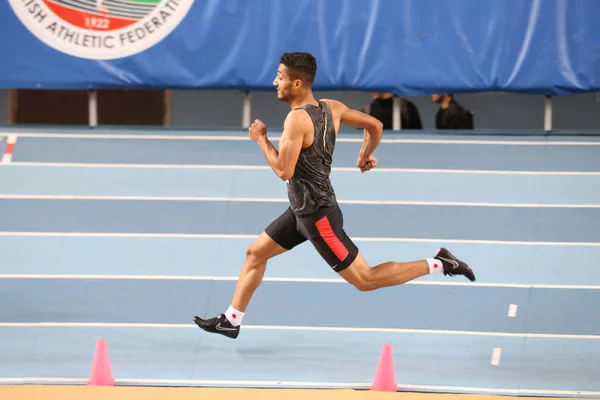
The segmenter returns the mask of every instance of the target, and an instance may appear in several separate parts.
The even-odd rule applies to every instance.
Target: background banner
[[[5,0],[0,3],[0,87],[49,89],[74,88],[197,88],[257,90],[271,89],[280,54],[287,51],[309,51],[317,57],[318,69],[315,89],[340,90],[392,91],[398,94],[415,95],[444,92],[506,91],[559,95],[600,89],[600,1],[591,0],[279,0]]]

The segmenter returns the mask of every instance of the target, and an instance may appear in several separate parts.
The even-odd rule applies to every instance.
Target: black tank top
[[[292,211],[299,216],[304,216],[312,213],[322,207],[332,206],[337,204],[335,193],[330,180],[332,158],[336,140],[335,128],[332,114],[328,104],[319,101],[319,107],[312,105],[307,105],[297,108],[305,110],[311,118],[314,126],[314,139],[311,146],[301,150],[293,176],[288,180],[288,196]]]

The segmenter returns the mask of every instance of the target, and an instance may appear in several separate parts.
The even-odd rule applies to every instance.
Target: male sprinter
[[[376,167],[377,161],[373,153],[382,139],[382,124],[376,119],[364,113],[350,109],[338,101],[324,99],[318,102],[313,96],[312,85],[317,69],[315,58],[307,53],[286,53],[281,56],[274,85],[279,99],[289,104],[291,109],[286,118],[278,151],[267,138],[265,125],[257,119],[249,129],[249,137],[259,145],[272,169],[287,184],[290,207],[266,228],[246,250],[246,258],[240,275],[232,302],[224,314],[206,320],[195,316],[194,322],[201,328],[208,332],[221,334],[230,338],[237,338],[246,309],[255,291],[261,283],[269,259],[288,251],[308,240],[335,272],[362,292],[401,284],[431,273],[443,273],[447,275],[463,275],[472,281],[476,280],[474,274],[467,264],[453,256],[447,249],[440,248],[434,256],[419,261],[405,262],[390,261],[372,268],[365,260],[357,247],[343,230],[342,215],[330,180],[331,162],[340,123],[364,130],[364,141],[358,156],[357,166],[363,173]]]

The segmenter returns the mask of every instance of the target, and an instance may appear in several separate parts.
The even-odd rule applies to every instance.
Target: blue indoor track
[[[230,303],[247,244],[287,207],[286,185],[270,169],[260,149],[242,131],[0,130],[2,150],[11,134],[17,137],[12,160],[0,166],[0,383],[86,383],[97,339],[106,338],[117,385],[369,388],[383,344],[392,343],[399,390],[600,398],[600,137],[468,136],[387,133],[377,152],[379,167],[363,175],[355,166],[362,135],[339,134],[332,178],[345,218],[346,229],[372,266],[388,260],[408,261],[429,257],[443,245],[474,268],[478,281],[471,283],[463,277],[427,276],[405,285],[362,293],[340,279],[307,243],[269,262],[265,279],[249,306],[238,340],[203,333],[192,321],[194,314],[210,318],[225,310]]]

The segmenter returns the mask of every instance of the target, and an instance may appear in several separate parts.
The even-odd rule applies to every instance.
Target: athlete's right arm
[[[257,120],[250,128],[250,137],[258,143],[273,171],[284,181],[289,179],[293,176],[305,136],[313,131],[312,121],[307,113],[303,111],[296,110],[289,112],[285,120],[283,132],[279,144],[279,149],[278,151],[268,139],[266,133],[266,128],[262,122]]]
[[[345,125],[364,130],[364,137],[363,144],[359,153],[359,168],[371,159],[375,150],[381,141],[383,133],[383,125],[381,121],[365,113],[350,108],[340,101],[327,99],[326,101],[337,115],[339,115],[340,123]],[[373,157],[373,162],[376,163],[376,161]]]

